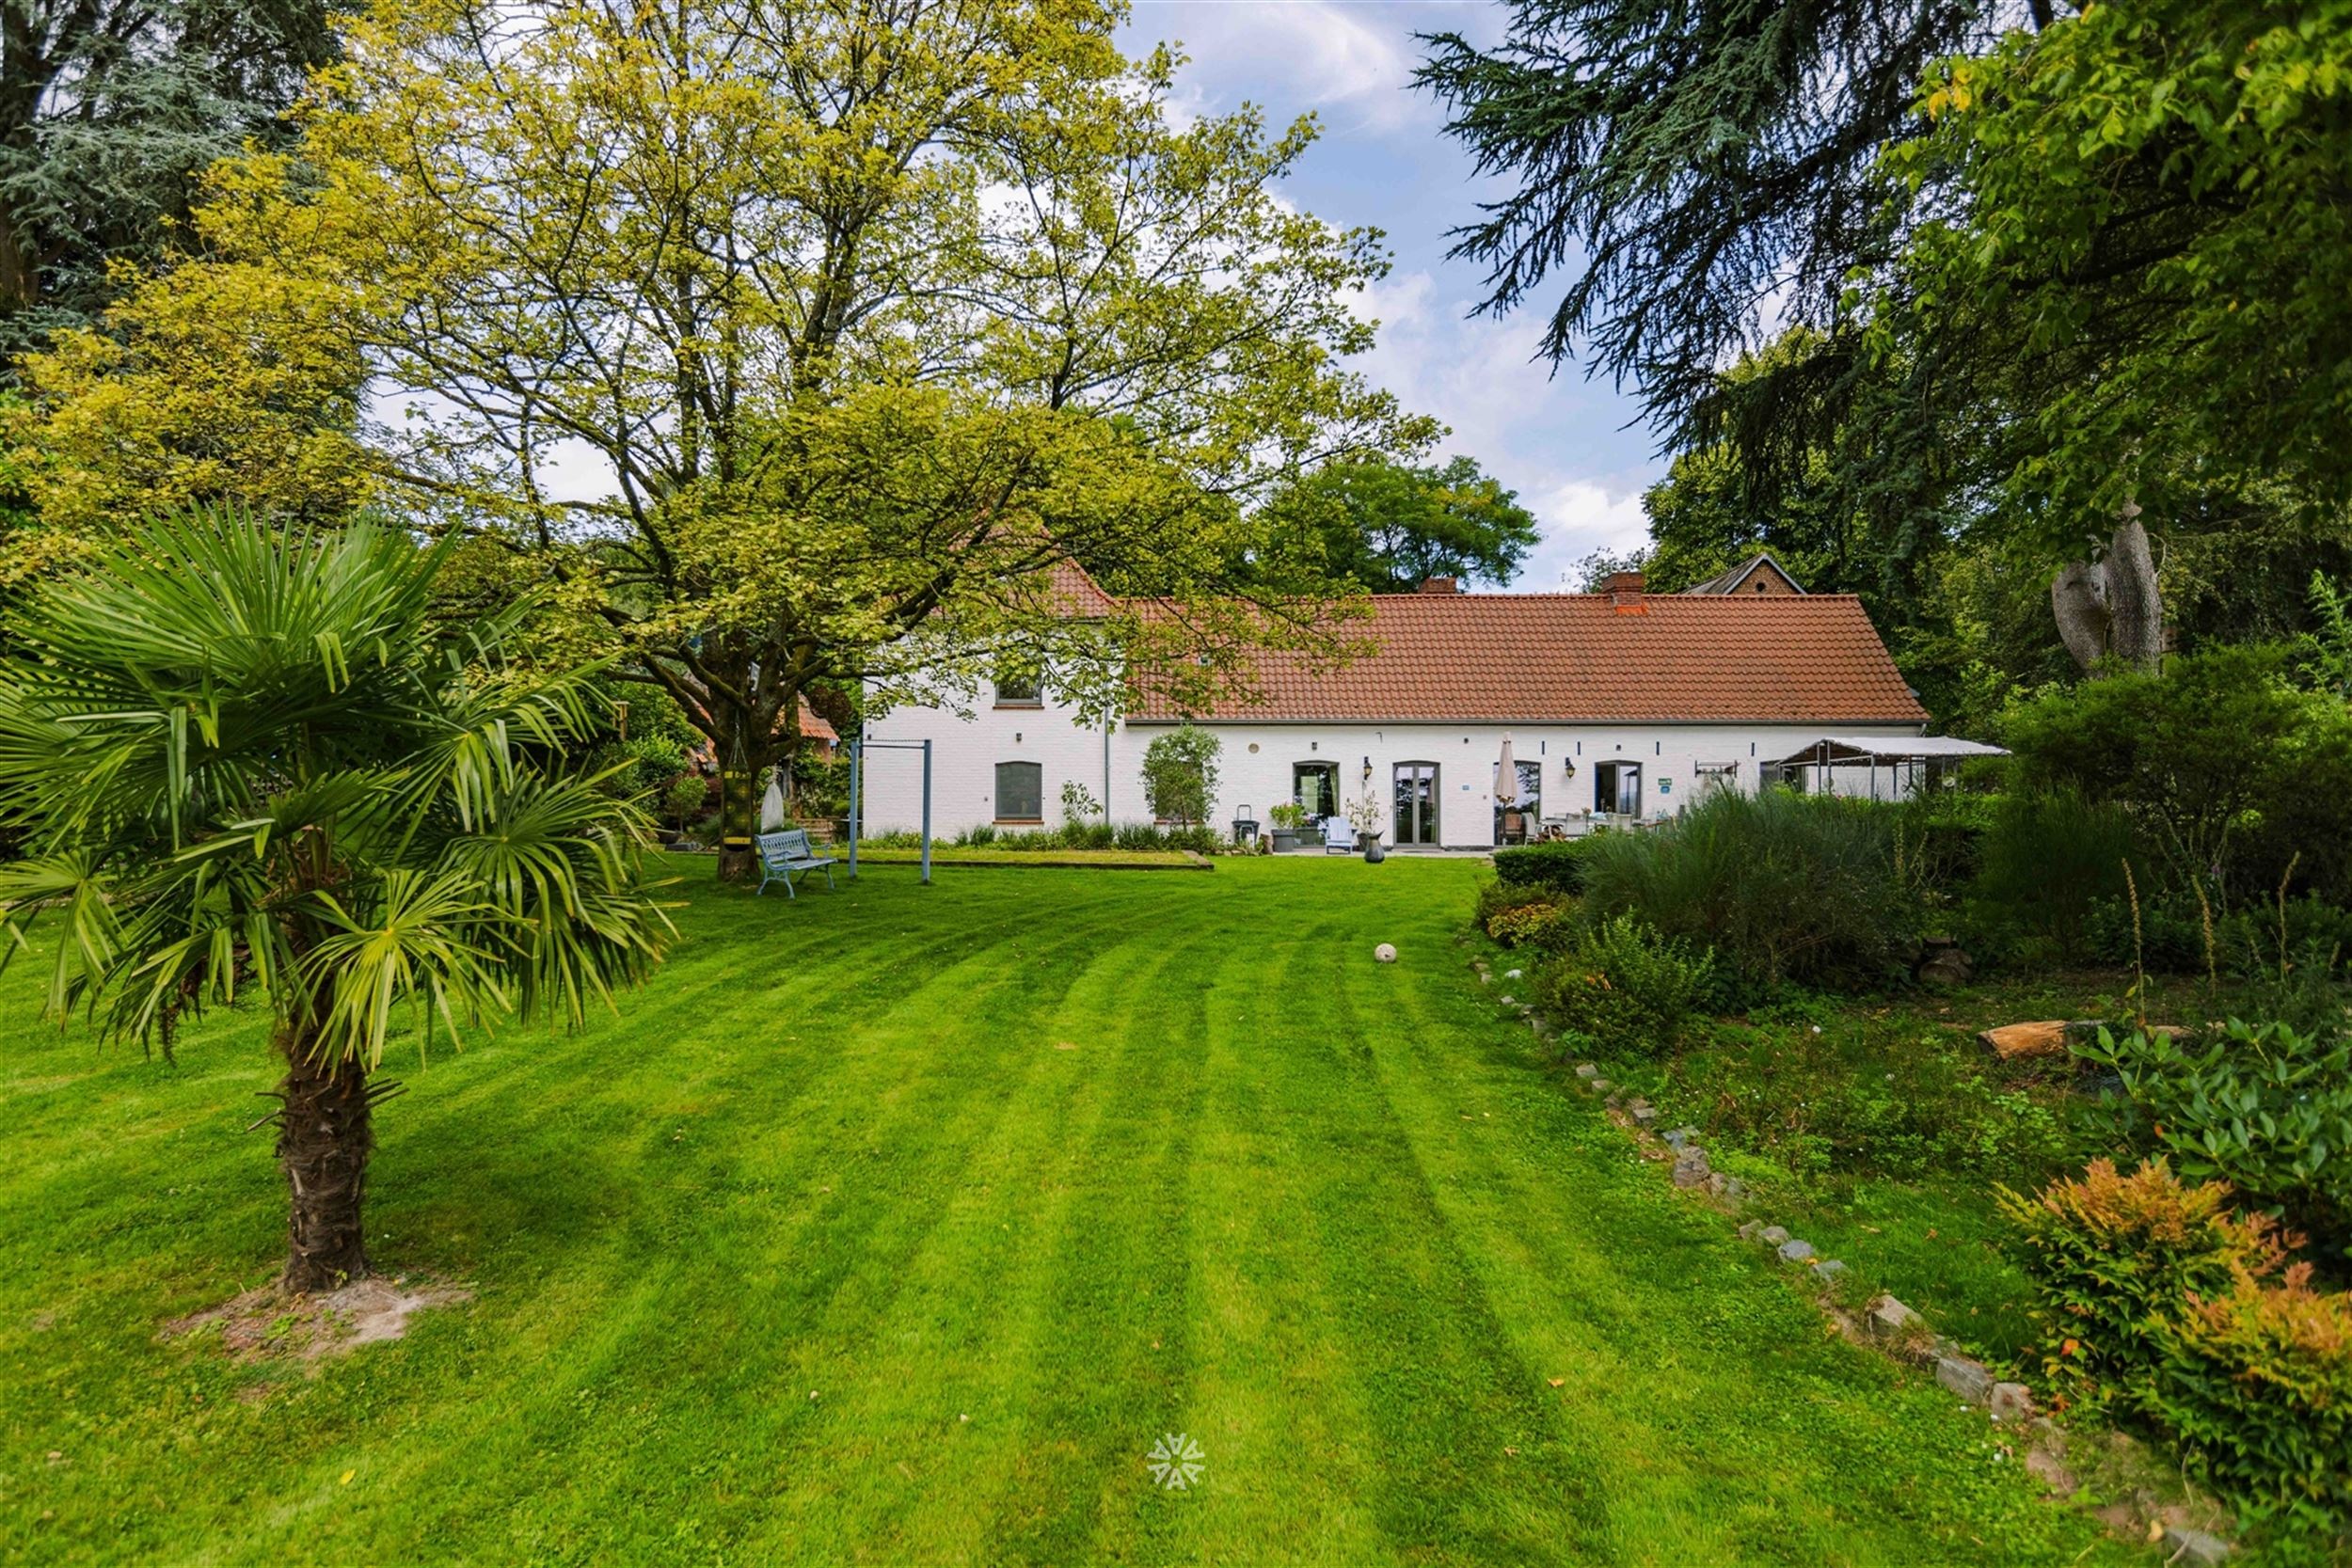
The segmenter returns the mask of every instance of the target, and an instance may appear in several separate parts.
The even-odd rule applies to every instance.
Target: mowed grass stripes
[[[710,886],[707,862],[679,862],[682,942],[654,986],[575,1037],[516,1029],[387,1065],[411,1085],[381,1117],[370,1229],[378,1264],[470,1282],[472,1302],[420,1317],[407,1338],[314,1368],[233,1364],[211,1345],[161,1342],[159,1325],[268,1277],[280,1256],[283,1199],[264,1132],[243,1133],[273,1075],[256,1020],[218,1015],[185,1032],[176,1065],[38,1022],[35,965],[0,979],[0,1559],[26,1562],[1327,1563],[2015,1563],[2125,1560],[2083,1520],[2035,1499],[1981,1421],[1913,1375],[1826,1338],[1815,1310],[1715,1216],[1668,1190],[1474,984],[1453,940],[1480,868],[1406,858],[1222,863],[1213,876],[943,869],[931,889],[895,866],[791,902]],[[1155,1486],[1145,1456],[1168,1433],[1198,1443],[1205,1468],[1191,1489]]]

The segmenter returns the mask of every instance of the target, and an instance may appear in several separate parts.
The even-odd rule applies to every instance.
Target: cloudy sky
[[[1447,230],[1473,216],[1480,194],[1459,145],[1442,134],[1442,111],[1409,81],[1422,52],[1416,34],[1453,31],[1487,41],[1501,33],[1502,9],[1482,0],[1435,4],[1351,0],[1136,0],[1129,44],[1178,41],[1191,59],[1180,80],[1187,107],[1211,113],[1255,102],[1275,126],[1312,111],[1324,132],[1284,193],[1301,208],[1339,226],[1370,225],[1385,231],[1395,268],[1368,304],[1381,325],[1380,345],[1361,367],[1415,410],[1437,416],[1454,430],[1444,451],[1472,454],[1540,517],[1547,541],[1513,586],[1531,590],[1558,587],[1575,561],[1599,547],[1621,548],[1643,539],[1640,491],[1663,472],[1630,399],[1572,364],[1556,374],[1531,357],[1549,300],[1502,319],[1470,317],[1484,276],[1476,265],[1447,259]]]

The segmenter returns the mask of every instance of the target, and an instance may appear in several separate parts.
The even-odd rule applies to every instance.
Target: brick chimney
[[[1461,592],[1458,578],[1452,577],[1432,577],[1424,579],[1417,591],[1422,594],[1454,594]]]
[[[1602,591],[1609,595],[1613,609],[1622,611],[1638,613],[1644,610],[1645,576],[1636,570],[1611,573],[1602,583]]]

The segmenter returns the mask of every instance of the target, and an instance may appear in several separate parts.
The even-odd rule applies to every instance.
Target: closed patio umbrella
[[[1518,803],[1519,796],[1513,743],[1507,731],[1502,740],[1495,789],[1495,799],[1499,806],[1508,807]]]

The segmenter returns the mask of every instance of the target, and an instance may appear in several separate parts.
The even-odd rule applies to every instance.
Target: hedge
[[[1506,886],[1547,887],[1569,895],[1581,894],[1584,880],[1583,854],[1591,839],[1543,842],[1530,846],[1498,848],[1493,856],[1499,880]]]

